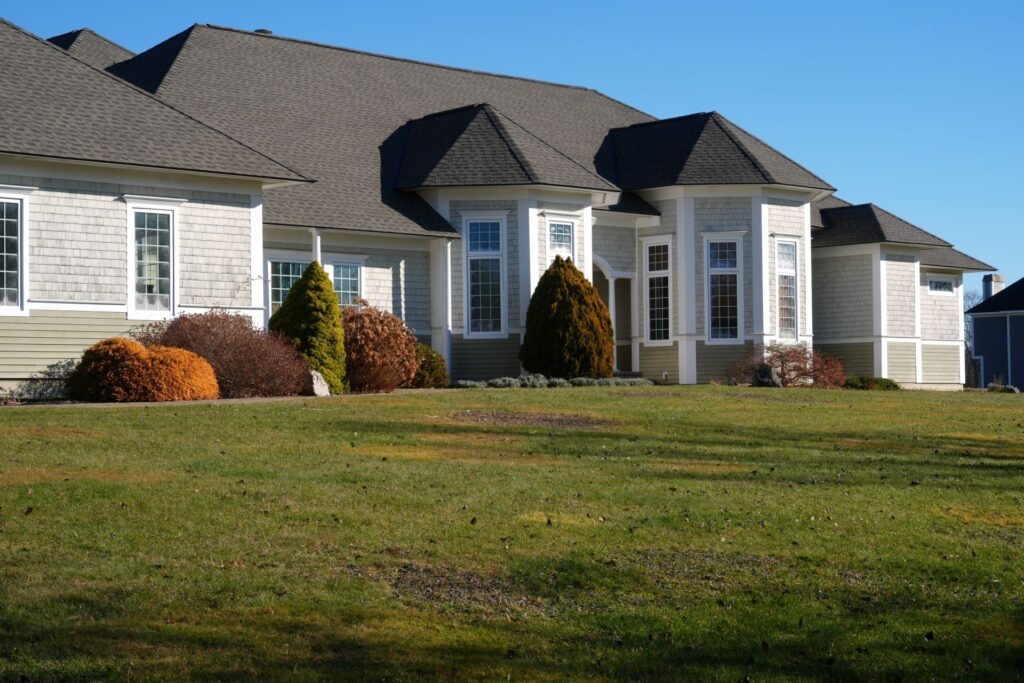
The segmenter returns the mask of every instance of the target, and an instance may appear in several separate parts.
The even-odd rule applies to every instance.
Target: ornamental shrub
[[[147,346],[160,345],[188,350],[207,360],[214,369],[222,398],[239,398],[265,396],[289,396],[301,393],[307,378],[308,367],[296,348],[280,334],[253,328],[251,317],[220,311],[211,311],[204,313],[183,315],[171,321],[151,324],[133,331],[132,336]]]
[[[868,375],[856,375],[847,377],[843,385],[848,389],[863,390],[881,390],[885,391],[892,390],[900,390],[899,384],[891,379],[882,377],[875,377]]]
[[[388,392],[411,383],[416,373],[418,365],[415,336],[400,318],[390,313],[374,308],[362,299],[356,299],[354,306],[345,307],[343,316],[346,344],[348,380],[352,390],[359,392]]]
[[[343,323],[337,296],[330,278],[318,262],[313,261],[307,268],[300,279],[293,285],[281,306],[269,319],[269,329],[282,335],[293,344],[310,369],[320,371],[333,394],[343,393],[347,387],[346,376],[346,354]]]
[[[731,368],[730,373],[733,379],[749,380],[763,366],[774,368],[777,372],[783,388],[798,386],[824,388],[837,388],[844,385],[845,373],[841,359],[809,350],[805,344],[787,345],[777,344],[766,347],[760,346],[756,347],[745,357]]]
[[[846,381],[845,369],[841,359],[835,356],[814,351],[812,355],[811,368],[811,377],[815,388],[833,389],[842,387]]]
[[[527,314],[525,336],[518,356],[527,372],[562,378],[588,377],[593,378],[609,377],[613,374],[614,342],[611,319],[607,308],[594,287],[570,261],[556,257],[553,263],[541,277],[529,303]]]
[[[447,366],[443,357],[426,344],[417,341],[416,346],[416,352],[418,367],[411,383],[413,388],[447,388],[450,384]]]
[[[123,338],[110,338],[96,343],[85,351],[81,360],[65,383],[69,397],[77,400],[100,401],[159,401],[215,399],[219,396],[216,375],[209,363],[190,351],[168,347],[156,346],[148,349],[137,341]]]

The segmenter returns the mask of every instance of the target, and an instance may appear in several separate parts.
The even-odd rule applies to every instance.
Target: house
[[[940,239],[873,205],[850,206],[829,183],[716,112],[659,120],[594,90],[407,60],[288,38],[209,25],[196,25],[135,56],[86,29],[55,37],[50,52],[81,71],[188,119],[283,170],[245,186],[252,210],[245,225],[209,219],[205,243],[172,240],[164,308],[144,314],[118,297],[131,285],[131,265],[115,256],[124,250],[121,234],[95,236],[63,265],[61,277],[75,279],[75,308],[52,308],[31,289],[18,294],[17,313],[26,319],[0,370],[0,382],[20,379],[62,356],[73,357],[95,334],[80,334],[48,356],[34,349],[39,339],[106,305],[107,333],[149,319],[215,306],[250,312],[264,324],[311,259],[320,261],[332,276],[342,306],[357,296],[402,317],[418,336],[447,358],[454,378],[478,379],[520,373],[518,354],[530,294],[555,255],[569,256],[594,283],[612,312],[618,370],[669,383],[699,383],[720,378],[756,345],[803,342],[841,355],[851,371],[892,377],[910,387],[959,388],[963,382],[962,337],[962,273],[991,269]],[[46,248],[34,240],[34,218],[21,219],[28,231],[18,271],[32,278]],[[234,232],[247,234],[245,286],[234,284],[243,275],[223,239]],[[88,213],[74,211],[62,228],[68,245],[92,228]],[[152,144],[133,120],[110,120],[134,144]],[[205,146],[180,139],[170,148],[191,158],[210,159]],[[29,62],[23,78],[51,86],[60,77]],[[202,183],[228,179],[224,170],[192,179],[198,192],[216,192]],[[20,139],[17,128],[0,132],[6,151]],[[65,126],[53,111],[39,125]],[[186,267],[180,261],[203,260],[207,271]],[[109,252],[102,274],[88,267]],[[43,96],[33,106],[53,109]],[[34,59],[4,53],[4,60]]]
[[[992,383],[1018,386],[1024,382],[1024,278],[1004,289],[1004,278],[996,273],[983,277],[983,300],[968,311],[972,318],[974,330],[973,356],[980,364],[981,387]]]

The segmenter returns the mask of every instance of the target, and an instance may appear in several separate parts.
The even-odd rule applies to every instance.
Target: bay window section
[[[0,201],[0,307],[18,307],[21,301],[21,203],[16,201]]]
[[[564,259],[572,259],[573,255],[573,239],[574,225],[569,222],[550,221],[548,224],[548,264],[552,263],[557,255]]]
[[[309,264],[301,261],[270,261],[270,292],[271,314],[277,311],[285,300],[290,289],[300,278]]]
[[[646,245],[647,332],[647,342],[665,342],[670,340],[670,250],[668,242]]]
[[[709,241],[707,251],[709,340],[735,340],[739,338],[739,250],[737,241]]]
[[[360,266],[355,264],[333,264],[333,276],[334,290],[338,297],[340,306],[351,306],[355,305],[355,300],[361,297],[360,288]]]
[[[797,243],[792,241],[778,241],[776,256],[778,321],[778,335],[780,339],[796,341],[798,333],[798,328],[797,251]]]
[[[504,224],[499,220],[469,220],[466,227],[467,235],[467,276],[466,280],[467,296],[468,333],[480,335],[499,334],[503,332],[503,266],[504,258],[502,232]]]
[[[166,312],[171,311],[171,214],[166,212],[144,211],[135,211],[134,218],[135,279],[134,293],[136,310]]]

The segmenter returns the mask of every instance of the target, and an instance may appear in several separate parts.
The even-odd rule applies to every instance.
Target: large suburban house
[[[1004,289],[1004,278],[996,273],[983,277],[983,300],[968,311],[972,318],[973,328],[973,356],[978,363],[981,387],[992,383],[1018,386],[1024,384],[1024,277]]]
[[[239,310],[263,325],[311,260],[320,261],[331,274],[342,306],[359,297],[396,314],[449,361],[453,378],[477,379],[520,374],[518,355],[530,294],[555,255],[570,257],[598,289],[610,309],[616,339],[616,368],[661,382],[690,384],[725,378],[730,366],[758,345],[803,343],[842,356],[849,372],[890,377],[909,387],[960,388],[964,382],[962,297],[964,272],[992,270],[937,237],[872,204],[852,205],[836,197],[832,185],[715,112],[660,120],[593,90],[430,64],[253,32],[198,24],[137,55],[85,29],[42,40],[9,23],[0,23],[0,77],[8,94],[0,118],[0,221],[4,235],[0,289],[0,386],[15,387],[105,336],[124,333],[145,321],[214,308]]]

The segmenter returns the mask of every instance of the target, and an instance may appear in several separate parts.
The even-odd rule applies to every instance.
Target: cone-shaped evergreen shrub
[[[318,262],[313,261],[307,268],[300,279],[293,285],[281,306],[270,318],[269,327],[271,331],[280,333],[292,342],[311,369],[319,371],[326,381],[332,394],[342,394],[346,387],[344,332],[338,298],[330,278]]]
[[[614,340],[609,311],[594,287],[570,261],[557,257],[540,279],[528,305],[525,337],[520,350],[520,359],[526,371],[551,377],[570,378],[587,377],[596,378],[609,377],[613,374]]]

